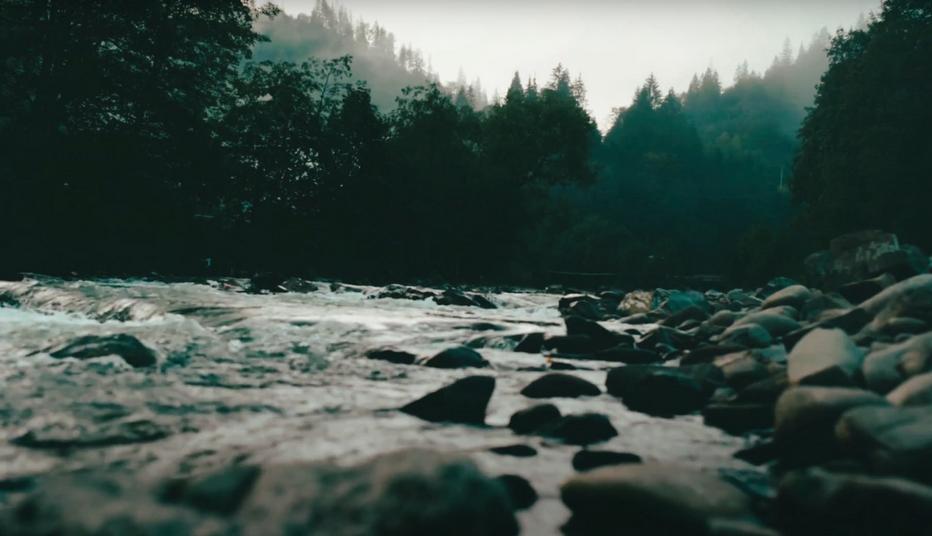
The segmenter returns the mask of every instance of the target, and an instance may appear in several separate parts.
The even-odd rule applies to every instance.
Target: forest
[[[801,257],[840,232],[881,227],[925,248],[932,247],[927,214],[932,173],[932,107],[932,10],[925,0],[889,0],[858,28],[820,33],[797,52],[788,41],[765,73],[739,68],[731,81],[702,66],[687,89],[676,91],[650,75],[633,96],[619,93],[616,118],[603,135],[587,110],[585,82],[557,64],[548,80],[527,79],[516,73],[506,95],[489,99],[479,81],[442,84],[417,49],[398,45],[388,29],[353,18],[324,0],[310,15],[293,17],[268,4],[235,1],[167,0],[144,2],[3,0],[0,93],[0,272],[119,275],[271,272],[362,281],[429,281],[545,285],[564,272],[603,273],[623,285],[655,284],[681,277],[708,273],[740,283],[757,283],[777,273],[793,273]]]

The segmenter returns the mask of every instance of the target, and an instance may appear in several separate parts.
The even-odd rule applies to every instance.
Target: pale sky
[[[503,95],[516,69],[524,80],[533,75],[543,84],[554,66],[561,62],[575,75],[581,74],[587,86],[590,112],[604,130],[614,107],[628,105],[636,88],[653,72],[665,89],[685,90],[693,74],[711,66],[719,71],[724,83],[730,83],[737,65],[747,59],[752,70],[765,71],[788,37],[796,49],[824,26],[831,30],[855,25],[860,14],[879,10],[879,0],[458,0],[342,0],[355,17],[379,23],[395,34],[397,41],[420,49],[443,81],[455,80],[461,68],[469,79],[480,78],[490,97],[496,89]],[[275,0],[288,13],[310,12],[315,0]]]

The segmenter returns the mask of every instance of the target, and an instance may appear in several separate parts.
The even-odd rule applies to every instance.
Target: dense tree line
[[[477,84],[440,85],[411,48],[399,49],[385,29],[357,21],[323,1],[309,17],[285,18],[274,9],[236,0],[157,0],[139,3],[3,0],[2,77],[0,84],[0,188],[2,195],[0,254],[6,269],[93,273],[197,272],[246,273],[270,271],[371,280],[428,279],[546,284],[556,272],[608,272],[625,284],[652,282],[673,275],[723,272],[748,281],[776,270],[791,236],[784,225],[792,216],[786,189],[797,148],[794,133],[823,68],[825,33],[795,55],[788,46],[762,76],[740,67],[733,85],[724,88],[714,70],[698,75],[685,93],[664,92],[651,76],[602,137],[585,108],[585,86],[560,65],[543,84],[515,77],[504,99],[487,104]],[[888,11],[866,29],[835,37],[830,67],[803,130],[803,149],[795,164],[794,192],[827,231],[870,220],[837,221],[818,188],[842,188],[823,162],[843,157],[822,140],[839,134],[837,106],[863,106],[862,100],[836,104],[839,93],[854,99],[870,95],[847,62],[885,63],[865,52],[868,34],[884,31]],[[900,186],[914,193],[921,158],[897,153]],[[898,52],[929,18],[922,9],[905,18],[913,33],[885,45]],[[929,116],[911,83],[902,83],[900,101]],[[896,230],[916,229],[915,214],[905,210]],[[857,141],[873,140],[869,123],[862,117]],[[929,141],[917,127],[910,149]],[[926,75],[916,60],[906,72]],[[905,76],[891,67],[876,76]],[[399,92],[391,107],[377,102]],[[287,35],[312,35],[312,44]]]
[[[887,0],[880,15],[872,18],[866,27],[835,35],[829,52],[830,66],[822,80],[814,106],[806,118],[800,131],[801,148],[795,162],[792,193],[805,210],[805,225],[819,238],[858,228],[881,228],[895,232],[906,241],[932,249],[932,229],[928,207],[932,198],[932,115],[932,3],[928,0]]]

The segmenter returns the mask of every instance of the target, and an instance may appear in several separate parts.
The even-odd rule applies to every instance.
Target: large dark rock
[[[561,494],[563,501],[572,512],[572,517],[563,530],[566,535],[604,535],[707,534],[710,521],[717,518],[742,519],[753,519],[750,500],[744,493],[713,475],[681,467],[650,464],[627,464],[601,468],[577,475],[562,485]]]
[[[488,367],[489,363],[476,351],[466,346],[460,346],[445,350],[426,360],[423,364],[428,367],[448,369],[463,368],[481,368]]]
[[[857,384],[864,353],[845,332],[839,329],[828,330],[824,329],[816,329],[804,336],[793,348],[788,357],[788,376],[791,384],[802,385],[852,386]]]
[[[578,471],[587,471],[601,467],[615,465],[637,463],[641,463],[641,457],[633,453],[621,452],[591,450],[586,449],[578,451],[573,457],[572,462],[573,468]]]
[[[837,536],[873,536],[885,534],[911,536],[927,535],[932,524],[932,488],[900,478],[884,478],[847,474],[834,474],[821,470],[813,470],[791,472],[780,482],[777,499],[780,525],[790,534]]]
[[[538,378],[521,390],[521,394],[530,398],[564,397],[573,398],[584,396],[598,396],[602,392],[597,386],[588,381],[573,375],[561,373],[550,373]]]
[[[454,422],[470,424],[483,424],[487,406],[495,387],[495,378],[486,376],[471,376],[459,380],[402,407],[401,411],[428,421],[439,422]]]
[[[48,349],[48,353],[53,357],[58,359],[65,358],[74,358],[83,360],[112,355],[119,356],[127,363],[133,367],[147,367],[156,364],[157,358],[154,351],[141,343],[138,339],[131,335],[122,334],[99,336],[92,335],[79,337],[61,346]]]
[[[932,484],[932,406],[916,406],[905,408],[875,405],[855,408],[843,414],[835,428],[836,438],[846,455],[864,461],[875,473],[900,475]]]
[[[622,399],[623,403],[631,410],[664,417],[691,413],[702,408],[708,399],[708,395],[702,385],[693,374],[683,370],[669,367],[645,365],[630,365],[613,369],[607,375],[606,386],[609,393]]]
[[[265,468],[237,514],[237,530],[219,533],[269,535],[319,534],[340,536],[370,534],[401,535],[409,534],[424,535],[442,534],[456,536],[483,534],[510,536],[518,534],[519,529],[506,488],[496,479],[487,477],[469,460],[425,450],[411,450],[387,454],[348,468],[329,463],[306,466],[297,464]]]
[[[835,427],[837,422],[846,411],[861,406],[888,405],[888,401],[874,393],[858,389],[834,387],[793,387],[784,392],[777,401],[775,412],[775,429],[774,438],[781,449],[784,461],[791,465],[819,462],[837,455],[839,450],[835,436]]]
[[[537,430],[539,434],[549,437],[558,439],[568,444],[579,445],[586,445],[604,441],[617,436],[617,431],[612,425],[608,417],[597,413],[584,413],[563,416]]]
[[[866,384],[870,389],[880,393],[887,393],[907,379],[907,368],[914,374],[923,372],[926,367],[922,363],[928,363],[932,366],[932,332],[922,335],[916,336],[897,344],[877,349],[866,356],[863,363],[862,370]]]
[[[489,451],[496,454],[504,456],[510,456],[522,458],[537,456],[537,450],[529,445],[521,444],[514,444],[512,445],[508,445],[490,448]]]
[[[885,289],[859,306],[874,317],[874,323],[880,324],[893,318],[900,317],[910,317],[932,323],[932,274],[922,274],[910,278]]]
[[[629,344],[634,342],[634,338],[630,335],[612,332],[596,322],[577,316],[571,315],[564,319],[566,326],[567,335],[571,337],[588,337],[592,344],[592,351],[597,351],[603,349],[610,348],[620,344],[628,343]]]
[[[767,429],[773,427],[774,419],[774,409],[772,404],[757,403],[726,402],[728,403],[712,403],[706,406],[702,411],[704,423],[708,426],[712,426],[733,434],[739,434],[754,430]]]
[[[533,333],[528,333],[522,337],[514,349],[515,352],[528,353],[538,353],[542,352],[545,334],[540,332],[535,332]]]
[[[895,235],[873,230],[853,233],[835,238],[830,244],[829,250],[815,253],[809,256],[805,262],[808,277],[813,284],[822,287],[835,288],[841,285],[889,273],[900,279],[927,272],[930,260],[917,248],[899,243]]]
[[[508,427],[514,432],[518,434],[528,434],[533,433],[550,424],[559,420],[562,416],[558,408],[552,404],[541,404],[526,409],[517,411],[511,416]]]
[[[529,508],[535,504],[538,498],[538,495],[530,483],[524,478],[518,475],[506,474],[495,478],[504,488],[510,499],[512,507],[516,510],[524,510]]]
[[[467,306],[468,307],[479,307],[485,309],[494,309],[498,307],[483,295],[476,293],[468,293],[455,290],[449,289],[444,291],[438,296],[433,297],[434,301],[439,305]]]
[[[887,395],[887,399],[893,404],[900,406],[913,406],[932,405],[932,372],[918,375],[911,378],[892,391]]]
[[[417,358],[414,354],[390,348],[380,348],[378,349],[373,349],[366,352],[366,356],[368,359],[385,361],[396,364],[404,364],[409,365],[414,364]]]
[[[877,277],[845,284],[838,288],[838,293],[840,294],[852,304],[859,304],[877,294],[888,287],[896,283],[896,279],[888,272]]]
[[[434,298],[439,294],[436,291],[414,287],[410,287],[396,284],[392,284],[384,287],[368,295],[369,299],[401,299],[419,301]]]

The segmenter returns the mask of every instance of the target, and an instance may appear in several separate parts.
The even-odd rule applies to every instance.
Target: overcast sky
[[[561,61],[574,75],[581,74],[588,88],[590,111],[604,129],[613,107],[628,105],[637,86],[653,72],[664,87],[684,91],[693,74],[710,66],[720,71],[723,82],[730,83],[737,65],[746,59],[753,70],[764,71],[789,37],[796,49],[823,26],[833,30],[854,25],[860,15],[879,8],[880,0],[462,0],[345,0],[341,2],[357,17],[378,22],[394,33],[398,41],[420,48],[444,81],[455,80],[461,68],[470,80],[478,76],[491,97],[497,88],[503,95],[515,70],[544,82],[555,65]],[[276,0],[289,13],[310,12],[315,0]]]

